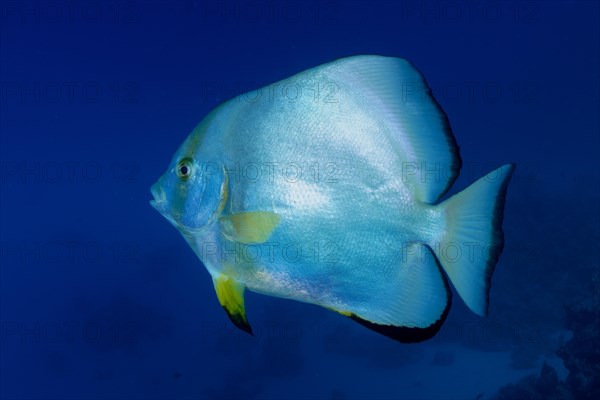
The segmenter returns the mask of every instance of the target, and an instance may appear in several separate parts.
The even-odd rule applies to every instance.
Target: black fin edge
[[[253,336],[254,336],[254,334],[250,325],[248,322],[246,317],[240,314],[237,314],[231,313],[226,309],[228,308],[223,307],[230,320],[236,327],[245,332]]]
[[[486,298],[485,315],[487,315],[489,310],[489,300],[491,285],[491,279],[504,247],[504,233],[502,228],[504,216],[504,212],[508,185],[513,175],[516,165],[515,163],[509,163],[510,170],[507,174],[498,191],[494,208],[492,220],[492,237],[490,242],[494,244],[490,249],[489,260],[488,258],[485,273],[485,288]]]
[[[452,302],[452,293],[447,279],[444,273],[442,273],[441,268],[436,260],[437,267],[445,286],[447,297],[446,305],[439,319],[431,325],[425,328],[408,327],[400,326],[377,324],[361,318],[353,313],[349,315],[349,318],[378,333],[402,343],[419,343],[431,339],[439,332],[445,321],[449,313]]]
[[[459,176],[462,165],[462,159],[460,155],[460,148],[453,133],[448,116],[432,93],[430,88],[429,90],[429,95],[432,101],[436,106],[441,115],[444,132],[449,149],[453,156],[454,163],[451,166],[451,174],[446,185],[434,202],[439,201],[451,188]]]
[[[451,174],[446,185],[434,201],[434,203],[438,201],[449,191],[459,176],[462,165],[462,159],[460,155],[460,148],[453,133],[448,116],[438,101],[433,94],[433,92],[422,72],[413,64],[410,61],[403,59],[407,62],[418,72],[422,79],[427,91],[427,94],[439,113],[443,131],[444,131],[449,150],[453,157],[453,163],[451,166]]]

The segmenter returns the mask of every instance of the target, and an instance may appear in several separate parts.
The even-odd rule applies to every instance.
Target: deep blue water
[[[573,322],[563,307],[593,292],[592,277],[599,267],[599,208],[600,10],[598,2],[374,2],[313,1],[299,2],[252,1],[228,2],[49,1],[0,2],[0,245],[0,399],[168,399],[345,399],[490,398],[503,386],[533,373],[537,376],[546,361],[564,381],[569,371],[555,352],[595,315]],[[474,316],[456,294],[447,323],[434,339],[418,344],[401,344],[372,332],[346,318],[315,306],[248,293],[245,306],[257,336],[251,337],[233,327],[217,301],[209,275],[176,230],[149,206],[149,187],[162,174],[177,147],[208,112],[224,100],[336,58],[358,54],[377,54],[407,58],[421,70],[449,118],[465,165],[451,193],[455,193],[498,165],[514,161],[518,166],[509,188],[504,225],[506,247],[494,274],[488,318]],[[591,338],[573,346],[590,355],[585,346],[598,341],[597,315]],[[592,396],[593,386],[583,391]]]

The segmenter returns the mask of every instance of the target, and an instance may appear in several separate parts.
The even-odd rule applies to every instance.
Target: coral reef
[[[592,289],[590,293],[577,299],[566,306],[566,327],[573,332],[573,337],[557,351],[558,356],[562,359],[569,372],[566,382],[572,392],[575,399],[597,399],[600,393],[600,273],[596,272],[592,280]]]
[[[492,399],[497,400],[510,400],[514,399],[529,400],[566,400],[572,398],[568,389],[565,383],[559,380],[556,371],[550,366],[544,363],[539,376],[533,374],[526,377],[514,384],[510,384],[500,389],[497,395]]]
[[[514,384],[510,384],[500,389],[493,399],[497,400],[514,399],[532,400],[543,399],[549,399],[586,400],[597,399],[600,394],[600,346],[598,346],[600,339],[600,272],[596,271],[592,279],[590,291],[576,298],[565,306],[566,316],[566,328],[573,332],[572,338],[561,346],[556,353],[563,361],[565,366],[569,372],[565,381],[559,380],[555,370],[551,367],[544,363],[539,375],[531,375],[524,378]]]

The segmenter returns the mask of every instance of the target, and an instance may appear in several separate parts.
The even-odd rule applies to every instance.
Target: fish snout
[[[164,205],[166,202],[166,194],[164,190],[158,182],[151,186],[150,190],[152,195],[154,199],[150,201],[151,206],[155,208],[157,211],[162,212],[164,209]]]

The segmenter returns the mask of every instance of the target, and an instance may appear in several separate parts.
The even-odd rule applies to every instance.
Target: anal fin
[[[368,290],[372,294],[370,298],[357,303],[348,300],[345,308],[341,310],[330,308],[347,317],[378,333],[404,343],[414,343],[430,339],[440,330],[448,314],[451,303],[451,292],[446,278],[437,264],[435,257],[427,246],[419,244],[412,244],[405,247],[405,253],[402,261],[398,267],[390,270],[389,275],[370,283]]]

